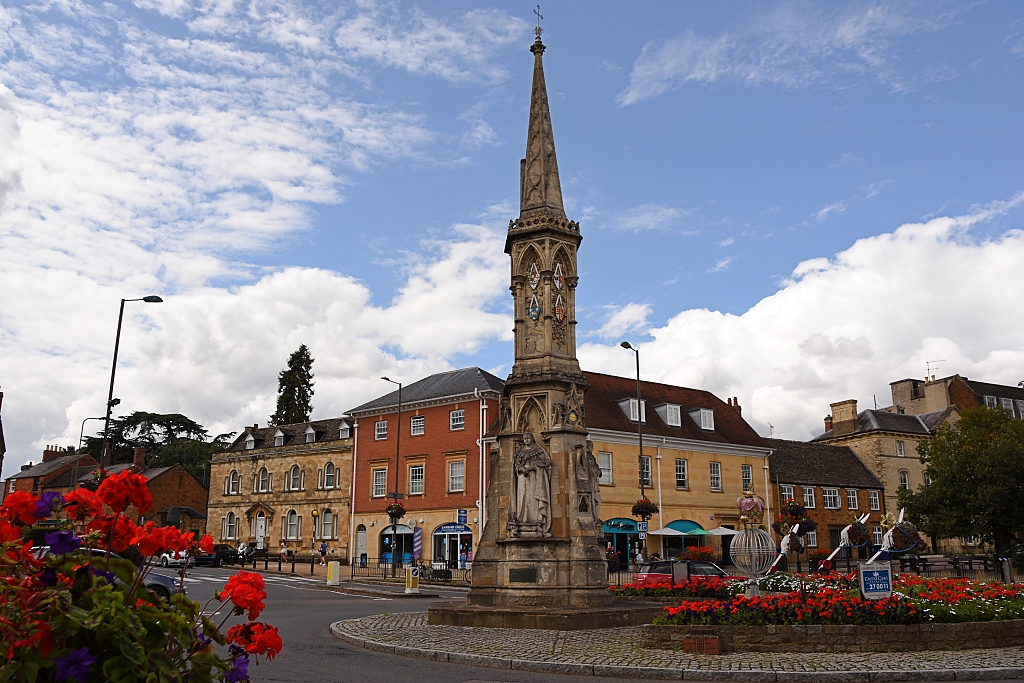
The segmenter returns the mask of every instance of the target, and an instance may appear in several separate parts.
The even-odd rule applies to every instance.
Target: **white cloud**
[[[648,230],[662,230],[675,228],[690,212],[681,209],[653,203],[648,203],[610,214],[607,219],[603,221],[603,226],[616,230],[638,232]],[[589,221],[596,217],[596,212],[591,211],[586,217]]]
[[[820,85],[844,86],[853,78],[869,75],[896,91],[903,91],[914,77],[900,74],[898,53],[892,45],[898,38],[921,31],[936,31],[948,26],[964,8],[918,3],[891,5],[864,2],[837,7],[788,2],[753,17],[739,29],[714,36],[702,36],[689,29],[667,41],[646,43],[636,60],[625,89],[616,98],[624,107],[681,87],[688,82],[709,83],[721,80],[731,80],[750,85],[772,85],[792,89]]]
[[[869,184],[866,189],[865,198],[872,198],[879,195],[883,187],[891,182],[891,180],[885,180]]]
[[[651,312],[651,306],[647,304],[640,304],[631,302],[623,306],[606,306],[607,313],[604,323],[596,333],[600,337],[608,339],[616,339],[628,332],[634,331],[643,332],[649,327],[648,318]]]
[[[1024,192],[1010,199],[975,208],[966,216],[937,218],[860,240],[831,259],[821,258],[801,263],[780,290],[738,316],[699,308],[676,313],[664,326],[647,330],[653,341],[642,344],[643,372],[648,379],[710,390],[721,396],[740,396],[746,418],[766,436],[771,422],[778,437],[805,439],[820,433],[831,401],[858,398],[862,407],[871,407],[873,394],[881,405],[889,405],[888,383],[902,377],[922,377],[927,359],[946,358],[942,371],[1014,386],[1024,375],[1024,319],[1006,315],[1006,302],[1024,298],[1024,282],[1018,276],[1020,263],[1024,262],[1024,230],[1012,230],[996,239],[976,239],[968,233],[971,226],[1024,205]],[[633,371],[615,346],[589,343],[580,348],[582,367],[629,376]]]
[[[846,210],[846,203],[842,201],[837,201],[826,205],[820,210],[814,214],[814,218],[819,222],[823,221],[831,215],[842,213]]]
[[[728,268],[731,263],[733,262],[735,257],[730,256],[721,259],[716,262],[715,266],[708,270],[709,273],[719,272]]]
[[[719,246],[724,248],[732,245],[735,241],[734,237],[729,237],[719,242]]]

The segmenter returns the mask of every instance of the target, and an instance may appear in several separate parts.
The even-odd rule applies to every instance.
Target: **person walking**
[[[280,544],[280,560],[282,563],[286,563],[288,558],[287,553],[287,544],[283,539]]]
[[[326,566],[326,557],[328,550],[326,542],[322,541],[319,548],[320,556],[320,565]]]

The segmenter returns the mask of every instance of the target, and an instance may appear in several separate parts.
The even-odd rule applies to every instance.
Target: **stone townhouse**
[[[486,493],[486,483],[480,472],[486,472],[487,445],[483,439],[488,426],[496,420],[502,380],[476,366],[432,375],[402,387],[401,416],[398,412],[398,393],[397,389],[348,411],[355,424],[355,462],[351,530],[355,561],[365,558],[368,562],[390,561],[393,551],[404,561],[419,559],[456,566],[471,563],[483,522],[480,504]],[[397,491],[408,514],[392,529],[385,509]]]
[[[641,382],[641,402],[638,406],[636,379],[584,371],[589,387],[585,395],[586,424],[600,470],[601,512],[605,537],[623,562],[643,546],[646,556],[655,551],[668,558],[682,551],[685,546],[710,546],[727,559],[731,536],[709,532],[740,528],[737,498],[749,491],[768,499],[766,491],[768,444],[745,422],[737,399],[724,401],[707,391],[652,382]],[[650,520],[646,541],[642,543],[631,508],[640,495],[637,420],[643,424],[643,476],[646,496],[658,505],[661,511]]]
[[[881,545],[883,532],[880,520],[886,511],[882,484],[849,447],[776,439],[764,439],[772,451],[769,460],[772,508],[777,510],[785,500],[794,500],[806,507],[810,516],[818,525],[815,531],[807,534],[804,539],[809,553],[817,550],[832,551],[840,546],[840,534],[843,528],[865,513],[871,514],[866,524],[871,534],[871,544]],[[866,557],[867,547],[856,553],[861,557]]]
[[[976,381],[957,375],[937,379],[933,376],[921,380],[913,379],[899,380],[890,384],[894,412],[916,415],[937,412],[956,406],[960,411],[975,407],[999,408],[1007,411],[1018,419],[1024,419],[1024,387],[1004,385]]]
[[[211,463],[211,486],[208,512],[210,533],[221,542],[235,544],[253,542],[258,549],[269,549],[273,556],[283,541],[288,549],[307,556],[322,540],[328,544],[331,559],[347,562],[349,557],[348,529],[353,445],[350,422],[343,418],[323,420],[260,428],[258,424],[244,429],[226,451],[215,456]]]

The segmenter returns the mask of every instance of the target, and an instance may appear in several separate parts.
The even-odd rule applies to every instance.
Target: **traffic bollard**
[[[292,559],[291,566],[291,573],[295,574],[295,560],[296,562],[295,554],[296,553],[292,552],[291,561]]]

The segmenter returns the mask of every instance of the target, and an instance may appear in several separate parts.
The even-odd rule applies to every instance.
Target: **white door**
[[[257,516],[256,523],[256,534],[255,532],[257,547],[259,549],[264,549],[264,541],[266,529],[266,517],[261,513]]]
[[[359,558],[366,554],[367,534],[366,529],[359,529],[357,532],[357,548],[356,557]]]

